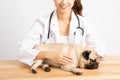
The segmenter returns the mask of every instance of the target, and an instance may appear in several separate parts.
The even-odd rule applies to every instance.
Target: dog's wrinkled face
[[[92,50],[90,51],[84,51],[82,54],[83,57],[86,61],[84,65],[84,68],[89,69],[97,69],[99,65],[100,60],[99,59],[100,56],[98,55],[96,51]]]

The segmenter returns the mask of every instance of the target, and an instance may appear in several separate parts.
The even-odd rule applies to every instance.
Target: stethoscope
[[[80,28],[80,20],[77,14],[74,12],[75,15],[77,19],[78,23],[78,27],[76,27],[76,30],[80,31],[82,31],[79,35],[82,35],[82,38],[84,34],[84,30],[81,26]],[[52,18],[54,11],[50,14],[48,29],[48,33],[47,38],[49,41],[50,35],[51,23]],[[77,32],[75,30],[74,35],[75,37],[77,34]]]

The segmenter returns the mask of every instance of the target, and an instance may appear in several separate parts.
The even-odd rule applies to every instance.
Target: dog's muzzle
[[[99,65],[100,64],[96,62],[96,58],[95,60],[90,59],[90,63],[85,65],[85,69],[97,69]]]

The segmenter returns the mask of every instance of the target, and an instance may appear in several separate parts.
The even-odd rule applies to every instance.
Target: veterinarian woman
[[[43,60],[46,58],[48,58],[57,63],[64,64],[71,64],[73,61],[72,57],[59,52],[58,53],[52,52],[48,52],[40,51],[33,48],[38,44],[43,44],[49,41],[49,42],[53,43],[57,43],[74,44],[78,44],[83,46],[87,48],[88,49],[95,49],[103,58],[103,54],[105,53],[104,49],[104,45],[100,40],[98,37],[98,36],[92,25],[82,16],[82,7],[81,0],[54,0],[55,6],[56,6],[56,10],[55,10],[49,14],[39,18],[34,22],[34,24],[28,33],[22,41],[20,42],[17,56],[18,60],[30,66],[35,62],[33,61],[39,59]]]

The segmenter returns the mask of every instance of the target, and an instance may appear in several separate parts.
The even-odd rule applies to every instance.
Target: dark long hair
[[[81,0],[75,0],[74,4],[72,8],[73,11],[78,14],[82,16],[83,16],[82,13],[83,7],[81,3]]]

